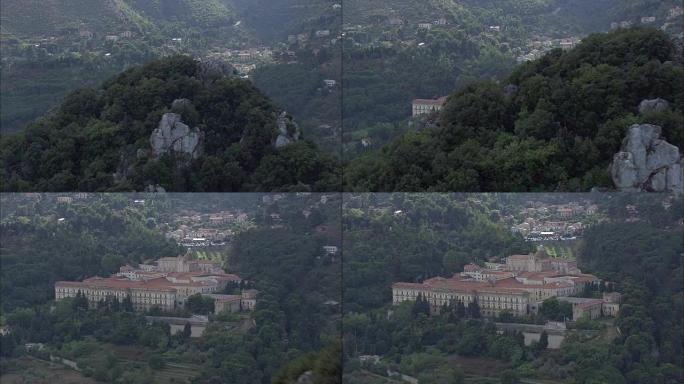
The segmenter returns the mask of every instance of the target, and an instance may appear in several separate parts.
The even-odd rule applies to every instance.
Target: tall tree
[[[476,298],[473,301],[468,304],[468,317],[475,319],[481,318],[480,306]]]

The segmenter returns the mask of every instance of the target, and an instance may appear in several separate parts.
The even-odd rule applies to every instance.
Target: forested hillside
[[[345,383],[373,383],[371,379],[392,376],[390,372],[405,374],[427,383],[464,384],[466,375],[460,355],[468,359],[491,358],[489,377],[508,372],[511,365],[519,363],[527,351],[516,335],[497,335],[492,323],[482,319],[478,310],[470,306],[460,311],[450,307],[440,315],[430,315],[427,302],[406,303],[393,307],[391,285],[396,282],[419,282],[434,276],[451,276],[468,263],[482,263],[492,258],[497,259],[513,253],[526,253],[533,248],[519,236],[511,234],[505,226],[492,220],[491,209],[506,209],[505,198],[499,199],[495,196],[448,194],[351,194],[343,211],[344,233],[343,293],[344,307],[343,327]],[[359,355],[379,355],[380,361],[360,361]]]
[[[216,0],[169,0],[165,1],[153,0],[149,1],[135,0],[63,0],[29,1],[8,0],[3,2],[2,17],[2,34],[10,34],[20,38],[33,38],[39,36],[55,36],[71,30],[82,31],[86,30],[96,34],[116,34],[124,30],[130,30],[137,33],[148,33],[157,32],[174,24],[181,24],[187,27],[196,27],[205,28],[205,32],[214,32],[231,27],[237,20],[230,1]]]
[[[555,50],[538,60],[521,65],[504,82],[481,82],[457,89],[449,96],[439,118],[439,127],[409,132],[378,151],[350,163],[346,168],[345,181],[349,190],[462,191],[573,191],[612,186],[607,167],[631,123],[650,123],[662,126],[665,139],[681,148],[684,144],[681,127],[684,120],[684,85],[680,80],[684,75],[684,67],[673,43],[665,33],[647,28],[633,28],[589,36],[576,48],[566,52]],[[641,100],[663,98],[671,104],[666,110],[641,114],[636,113]]]
[[[80,29],[87,21],[89,29],[103,33],[111,30],[128,29],[141,30],[152,27],[151,23],[121,0],[78,0],[74,1],[54,0],[41,1],[37,0],[8,0],[3,2],[2,13],[2,33],[14,35],[18,37],[33,37],[37,35],[51,35],[67,29]]]
[[[159,23],[179,21],[189,25],[193,25],[204,26],[212,28],[227,28],[237,21],[234,11],[230,6],[228,1],[216,0],[167,0],[163,1],[157,0],[148,1],[138,0],[123,0],[133,8],[145,16]]]
[[[84,86],[95,86],[109,77],[131,66],[144,64],[156,58],[178,54],[204,54],[215,45],[230,47],[254,41],[253,35],[237,24],[237,16],[229,3],[216,0],[198,0],[145,1],[129,0],[74,0],[23,1],[5,0],[0,15],[2,19],[2,66],[0,130],[4,133],[18,131],[31,121],[59,103],[68,92]]]
[[[522,378],[559,383],[674,384],[682,381],[682,304],[682,216],[684,200],[673,196],[636,194],[600,194],[591,196],[606,214],[607,221],[587,227],[577,253],[578,266],[585,273],[591,273],[611,284],[611,288],[623,294],[623,301],[614,328],[610,321],[575,323],[568,327],[593,327],[598,333],[569,332],[559,349],[546,349],[543,333],[538,342],[524,343],[522,333],[497,331],[492,320],[503,322],[524,322],[525,318],[482,319],[477,304],[444,306],[438,314],[431,313],[426,300],[392,305],[391,283],[399,282],[419,282],[434,276],[450,276],[468,262],[482,263],[487,258],[527,252],[531,246],[491,219],[501,212],[517,212],[528,198],[567,203],[574,198],[569,194],[529,195],[502,195],[398,194],[351,195],[344,211],[344,315],[343,327],[345,380],[349,383],[370,383],[391,376],[390,372],[406,374],[425,382],[459,384],[472,381],[512,383],[523,382]],[[542,322],[548,320],[546,311],[540,311]],[[367,355],[378,355],[376,362]],[[598,290],[588,295],[601,295]]]
[[[87,88],[74,92],[66,98],[57,111],[34,122],[23,131],[14,135],[3,135],[1,146],[3,190],[85,191],[162,189],[173,191],[307,190],[331,190],[337,183],[335,162],[319,152],[312,143],[300,140],[276,149],[275,138],[282,134],[276,126],[279,110],[250,83],[230,76],[229,69],[180,56],[153,62],[145,66],[132,69],[110,79],[97,89]],[[175,113],[189,131],[181,143],[192,147],[165,151],[153,150],[151,136],[164,134],[163,125],[169,123],[167,113]],[[288,132],[288,136],[299,137],[299,132]],[[293,130],[297,128],[292,123],[283,122]],[[171,129],[181,129],[176,123]]]
[[[289,33],[299,33],[302,27],[310,29],[320,18],[326,19],[331,3],[322,0],[315,6],[309,2],[301,3],[290,1],[261,3],[226,0],[119,0],[67,1],[63,0],[31,1],[4,1],[1,13],[2,21],[2,71],[0,129],[3,133],[18,131],[32,120],[60,102],[67,92],[83,86],[95,86],[112,75],[132,66],[146,63],[157,58],[178,54],[188,54],[199,58],[218,51],[272,44],[284,41]]]
[[[345,310],[352,312],[376,308],[386,303],[391,294],[391,283],[399,281],[417,281],[434,276],[449,276],[461,271],[464,264],[484,261],[491,257],[498,258],[517,253],[526,253],[533,248],[518,235],[512,234],[505,225],[491,220],[487,209],[470,205],[465,199],[460,199],[448,194],[405,194],[383,195],[360,194],[351,196],[343,213],[344,243],[344,288]]]
[[[575,381],[579,383],[591,383],[600,380],[616,383],[640,384],[681,382],[684,376],[682,365],[684,357],[681,341],[684,336],[684,327],[682,315],[684,311],[683,295],[684,279],[682,238],[684,233],[676,220],[681,222],[684,206],[681,198],[675,200],[674,205],[665,211],[651,200],[630,196],[616,196],[614,206],[636,205],[640,212],[640,220],[635,222],[607,223],[594,227],[587,233],[583,249],[579,254],[578,263],[601,277],[618,283],[617,290],[624,292],[623,302],[616,324],[620,329],[620,335],[609,347],[597,342],[572,342],[556,362],[561,365],[576,361]]]
[[[387,1],[383,0],[359,1],[352,0],[345,3],[345,19],[344,82],[345,155],[350,159],[366,152],[371,148],[378,148],[403,133],[415,129],[423,123],[411,118],[411,99],[438,98],[474,81],[504,79],[517,63],[544,43],[553,44],[554,39],[581,37],[590,32],[606,30],[612,19],[607,10],[614,6],[616,0],[585,1],[528,0],[522,1],[425,1],[418,3],[410,1]],[[361,139],[371,140],[371,145],[362,145]]]
[[[1,293],[2,297],[2,313],[7,313],[17,308],[41,305],[54,298],[54,282],[58,280],[75,280],[97,275],[106,276],[117,271],[124,263],[138,263],[180,253],[180,248],[147,225],[147,216],[143,210],[126,209],[127,201],[116,196],[102,196],[101,200],[85,206],[56,205],[53,200],[42,202],[12,203],[3,199],[3,215],[0,224],[2,231],[0,253],[2,265]]]
[[[338,17],[341,12],[338,11],[331,15],[332,6],[341,2],[329,0],[220,0],[225,3],[229,3],[241,16],[250,29],[260,38],[265,41],[284,41],[288,34],[302,33],[308,26],[308,30],[317,24]]]
[[[3,373],[17,371],[17,358],[29,354],[48,360],[50,354],[77,361],[83,375],[102,382],[165,383],[172,377],[180,382],[192,379],[192,383],[293,384],[307,371],[315,384],[339,384],[341,369],[339,337],[341,317],[339,311],[341,283],[339,258],[324,253],[323,245],[339,244],[339,210],[336,204],[321,205],[306,219],[300,211],[321,199],[315,193],[312,198],[290,195],[272,205],[259,205],[262,197],[217,195],[207,198],[194,194],[148,195],[144,204],[135,203],[132,195],[91,195],[88,200],[65,204],[57,202],[54,195],[30,196],[13,194],[3,196],[2,232],[0,258],[2,265],[2,304],[0,322],[13,330],[0,340]],[[256,217],[267,217],[279,207],[282,217],[277,228],[264,223],[236,235],[231,249],[221,254],[220,262],[259,292],[255,309],[251,312],[213,314],[202,338],[190,338],[190,330],[171,334],[168,325],[148,322],[143,315],[158,314],[154,309],[144,313],[134,312],[125,299],[89,308],[82,297],[54,301],[54,280],[78,280],[95,275],[106,276],[128,263],[149,262],[163,256],[182,255],[185,250],[163,237],[158,228],[188,209],[208,209],[249,206]],[[24,343],[44,343],[44,350],[30,352]],[[135,358],[121,358],[121,351],[135,351]],[[164,315],[189,316],[188,311]],[[322,226],[330,229],[326,232],[317,231]],[[169,374],[166,364],[175,366]]]

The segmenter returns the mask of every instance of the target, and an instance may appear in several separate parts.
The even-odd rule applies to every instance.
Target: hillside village
[[[167,238],[172,239],[182,246],[187,247],[199,247],[224,246],[230,243],[235,234],[241,230],[245,230],[254,226],[253,222],[246,213],[237,211],[236,212],[223,210],[218,212],[208,213],[201,213],[189,210],[185,210],[180,212],[174,219],[172,223],[168,223],[163,225],[164,234]]]
[[[522,209],[516,216],[507,218],[514,222],[523,219],[518,224],[514,224],[510,227],[513,232],[520,233],[529,241],[570,240],[574,240],[581,236],[585,228],[590,225],[597,223],[601,218],[598,214],[598,205],[588,202],[573,203],[560,205],[546,204],[539,202],[529,202],[530,207]]]

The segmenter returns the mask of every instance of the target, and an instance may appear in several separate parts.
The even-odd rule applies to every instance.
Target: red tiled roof
[[[238,275],[232,274],[227,274],[223,273],[225,274],[211,274],[211,276],[215,276],[218,280],[231,281],[240,281],[241,279]]]
[[[563,288],[568,288],[573,287],[573,283],[563,282],[557,282],[547,283],[539,285],[535,284],[525,284],[513,278],[504,279],[497,281],[497,285],[521,289],[540,289]]]
[[[174,278],[179,279],[190,279],[191,277],[204,275],[205,274],[203,272],[195,271],[192,272],[169,272],[167,275]]]
[[[555,271],[544,271],[540,272],[521,272],[517,275],[520,277],[525,278],[532,280],[542,280],[547,277],[551,277],[562,276],[562,275]]]
[[[485,270],[481,272],[483,273],[481,274],[490,275],[501,275],[499,276],[508,275],[512,275],[512,272],[508,271],[489,270]]]
[[[184,282],[173,282],[163,277],[154,278],[146,280],[131,280],[126,278],[112,277],[107,278],[97,277],[92,277],[81,282],[65,281],[59,281],[55,283],[55,286],[71,287],[119,289],[119,290],[132,289],[142,289],[159,290],[174,291],[176,287],[196,287],[212,285],[212,282],[204,280]],[[216,280],[228,281],[241,279],[237,275],[229,274],[224,274],[210,275],[192,272],[186,273],[169,273],[169,276],[184,280],[190,280],[191,277],[200,276],[215,277]]]
[[[586,283],[600,280],[596,276],[589,274],[581,274],[579,275],[572,275],[568,276],[577,282]]]
[[[473,264],[466,264],[463,269],[465,273],[466,272],[469,272],[476,271],[482,268],[477,265]]]
[[[161,278],[151,279],[146,281],[125,279],[112,277],[110,278],[92,277],[81,282],[61,281],[56,282],[55,286],[77,287],[88,288],[102,288],[119,290],[134,289],[164,290],[165,291],[175,291],[168,280]]]
[[[473,292],[471,291],[498,293],[505,293],[526,294],[529,289],[543,289],[570,288],[574,284],[566,282],[557,282],[540,285],[536,285],[524,284],[511,277],[499,280],[493,283],[473,280],[463,280],[455,278],[448,279],[441,277],[430,278],[421,283],[403,283],[401,282],[393,284],[393,288],[402,288],[422,290],[442,290],[464,292]]]

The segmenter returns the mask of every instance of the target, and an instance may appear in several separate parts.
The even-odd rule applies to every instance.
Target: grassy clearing
[[[557,244],[544,244],[544,249],[548,255],[554,258],[559,258],[573,260],[575,259],[575,257],[572,246]]]

